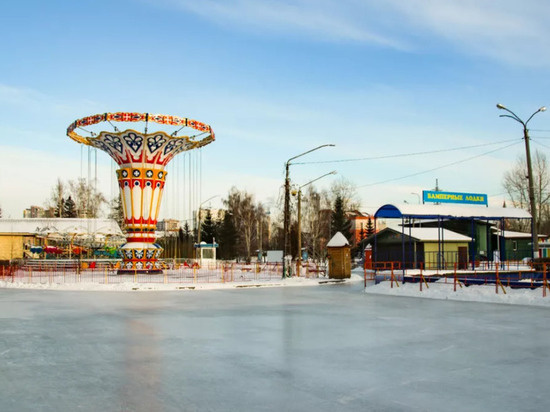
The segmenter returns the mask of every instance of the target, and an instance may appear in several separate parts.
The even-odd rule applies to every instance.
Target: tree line
[[[202,209],[200,219],[200,240],[209,243],[215,242],[219,244],[218,257],[222,259],[242,258],[247,260],[264,250],[284,250],[283,217],[283,198],[270,203],[270,207],[256,200],[252,193],[232,187],[223,201],[223,211],[214,217],[210,209]],[[319,191],[312,185],[308,186],[302,194],[301,222],[302,232],[302,245],[313,259],[324,258],[326,243],[338,230],[351,240],[349,211],[359,210],[359,202],[355,186],[344,178],[334,181],[328,190]],[[58,179],[46,204],[54,213],[56,217],[98,217],[103,206],[108,204],[109,217],[115,219],[123,227],[122,204],[119,196],[108,203],[104,195],[84,179],[64,181]],[[539,228],[539,233],[550,233],[550,178],[546,154],[536,150],[533,160],[533,169]],[[502,184],[513,207],[529,210],[528,181],[526,177],[526,157],[519,157],[513,167],[504,173]],[[193,257],[193,244],[199,240],[198,232],[186,223],[172,237],[157,240],[165,249],[165,257]],[[290,245],[292,253],[296,257],[298,232],[296,202],[291,201]],[[529,232],[528,221],[507,221],[506,229]],[[364,239],[375,231],[370,218],[360,230],[359,238]]]

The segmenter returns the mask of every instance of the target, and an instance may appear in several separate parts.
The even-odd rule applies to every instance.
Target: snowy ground
[[[41,289],[75,291],[163,291],[186,290],[202,290],[271,287],[317,286],[321,284],[340,282],[363,282],[363,277],[354,273],[351,278],[342,281],[330,279],[322,277],[318,278],[295,277],[282,279],[279,277],[273,277],[265,279],[249,279],[241,281],[223,282],[221,280],[209,282],[200,282],[194,283],[192,278],[185,282],[176,282],[162,283],[162,279],[157,282],[132,282],[132,276],[127,276],[126,279],[117,279],[117,283],[106,281],[101,281],[101,275],[93,281],[83,276],[79,277],[77,281],[72,282],[65,279],[60,279],[57,283],[55,280],[35,283],[26,281],[24,279],[4,280],[0,280],[0,288],[29,289]]]
[[[466,287],[457,286],[457,290],[455,291],[452,283],[445,283],[441,281],[428,284],[429,288],[424,284],[420,292],[420,283],[399,283],[398,287],[395,281],[392,288],[390,281],[385,281],[375,285],[370,285],[365,288],[365,293],[370,294],[436,299],[493,303],[540,306],[550,307],[550,291],[547,290],[547,296],[543,298],[543,292],[542,288],[532,289],[513,289],[508,287],[498,288],[498,293],[497,295],[495,285],[474,285]]]
[[[290,287],[207,290],[200,293],[169,291],[144,293],[13,289],[0,289],[0,411],[315,411],[541,411],[550,409],[547,387],[550,370],[548,352],[550,311],[546,308],[421,299],[365,294],[362,281],[309,287]]]

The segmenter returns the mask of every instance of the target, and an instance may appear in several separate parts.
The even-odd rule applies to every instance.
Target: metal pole
[[[298,242],[297,251],[298,253],[296,269],[297,269],[297,274],[298,278],[300,276],[301,260],[301,255],[302,257],[301,250],[301,191],[299,188],[298,193],[298,212],[297,210],[298,216]]]
[[[285,187],[284,200],[284,220],[283,224],[284,240],[283,263],[283,279],[286,275],[286,269],[285,258],[289,251],[289,235],[288,233],[290,224],[289,223],[290,218],[289,203],[290,191],[289,168],[289,160],[286,163]]]
[[[533,113],[525,122],[519,118],[516,114],[501,104],[496,104],[497,108],[510,113],[510,115],[501,115],[498,117],[508,117],[520,123],[523,127],[525,144],[528,179],[528,187],[530,206],[530,210],[532,217],[532,254],[533,258],[537,258],[539,253],[538,244],[538,225],[537,210],[534,191],[534,182],[530,152],[529,136],[528,131],[527,124],[537,113],[545,111],[546,107],[543,106]]]
[[[332,144],[324,144],[307,151],[291,158],[285,163],[285,183],[284,206],[284,215],[283,222],[284,242],[283,265],[283,278],[285,277],[286,273],[285,256],[290,253],[290,208],[289,204],[290,200],[290,187],[289,170],[290,162],[295,159],[324,147],[332,147],[336,145]]]
[[[527,165],[529,193],[530,209],[532,217],[532,246],[533,258],[538,258],[538,225],[537,208],[535,200],[533,176],[532,165],[530,151],[530,147],[528,131],[525,123],[524,126],[524,136],[526,152],[526,159]]]

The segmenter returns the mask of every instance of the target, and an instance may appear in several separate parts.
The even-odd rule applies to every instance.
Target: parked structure
[[[350,278],[351,274],[351,256],[350,245],[347,239],[341,232],[337,232],[327,244],[327,248],[329,263],[329,277],[332,278],[339,279]]]
[[[436,205],[417,205],[407,204],[399,206],[388,204],[379,208],[374,215],[376,220],[381,218],[402,220],[398,226],[400,230],[394,232],[393,237],[397,236],[401,243],[401,256],[397,261],[401,262],[402,268],[413,267],[421,262],[427,262],[431,264],[431,260],[426,261],[426,255],[421,256],[413,249],[420,243],[424,244],[429,243],[428,250],[435,253],[438,258],[436,268],[443,268],[448,262],[453,261],[463,265],[464,259],[464,247],[467,246],[467,261],[473,269],[480,260],[492,260],[496,250],[500,259],[507,251],[505,243],[494,235],[493,228],[504,228],[504,219],[531,219],[530,214],[524,210],[511,208],[498,208],[478,206]],[[365,240],[363,244],[371,243],[374,249],[373,258],[375,264],[383,258],[384,244],[378,244],[379,236],[374,235]],[[422,235],[413,236],[414,228],[423,228],[435,230],[436,238],[431,235],[428,239],[432,238],[434,242],[426,242]],[[392,249],[393,257],[398,258],[394,239]],[[532,249],[526,252],[531,258],[533,254]],[[449,257],[451,253],[455,254],[454,258]],[[449,243],[449,239],[457,240]]]

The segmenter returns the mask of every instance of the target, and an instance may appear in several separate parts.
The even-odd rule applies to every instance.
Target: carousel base
[[[129,275],[127,274],[136,275],[153,275],[162,274],[164,273],[162,269],[139,269],[141,270],[133,269],[118,269],[117,272],[118,275]]]

